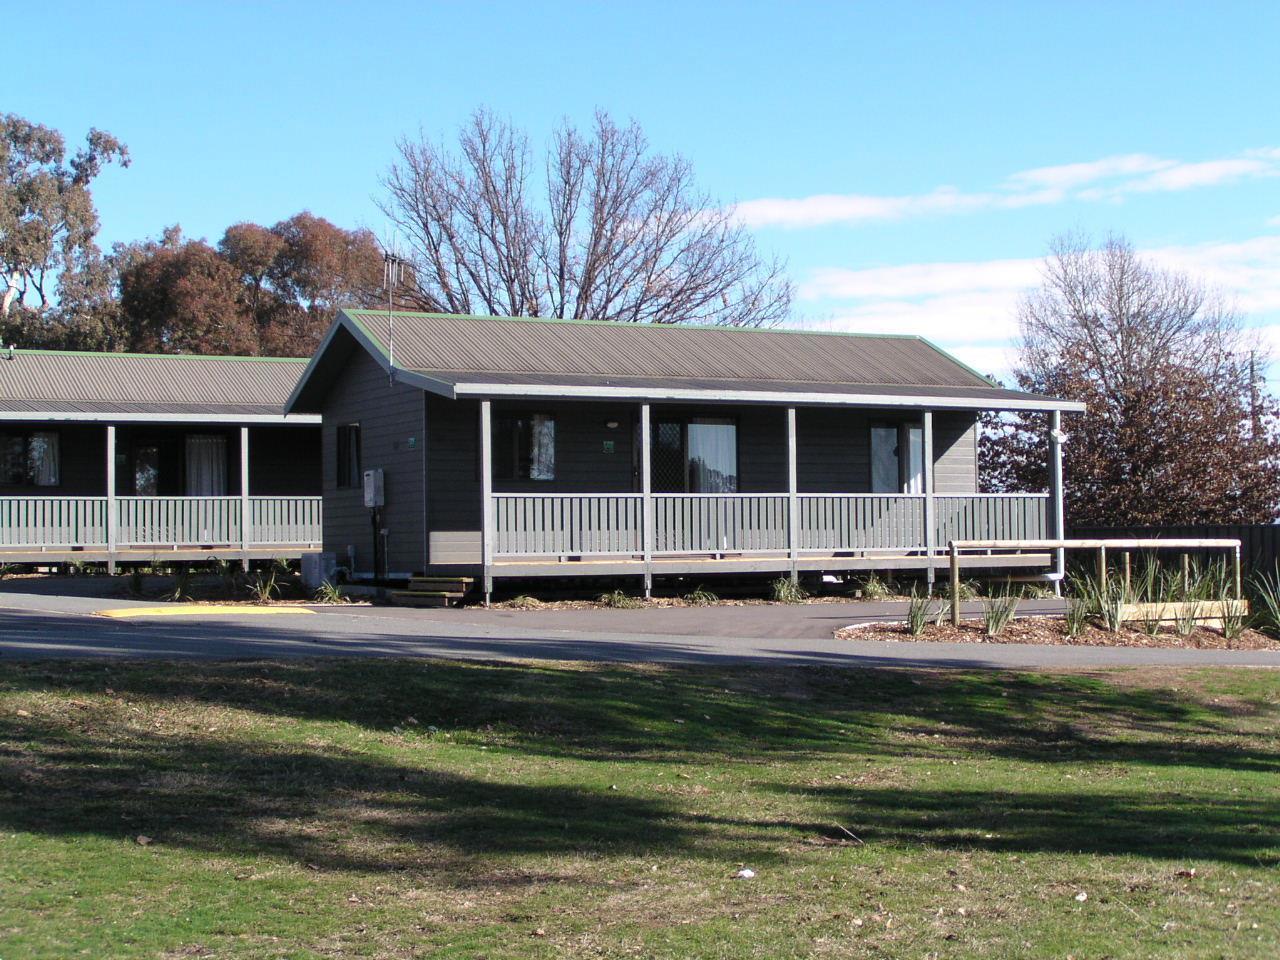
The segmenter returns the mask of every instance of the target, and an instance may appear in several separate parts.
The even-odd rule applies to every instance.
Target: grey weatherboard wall
[[[373,531],[369,510],[364,507],[361,487],[339,488],[336,483],[336,430],[342,424],[359,424],[361,440],[360,458],[362,470],[381,467],[385,472],[385,506],[382,523],[389,530],[387,568],[392,573],[422,571],[425,559],[425,534],[423,524],[423,474],[424,470],[423,393],[419,388],[389,383],[388,375],[366,351],[357,348],[350,353],[323,406],[322,451],[324,520],[323,549],[334,553],[339,564],[347,564],[349,546],[355,549],[357,569],[366,571],[372,568]]]

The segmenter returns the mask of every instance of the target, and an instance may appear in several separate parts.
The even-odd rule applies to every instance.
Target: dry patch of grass
[[[973,956],[1272,957],[1280,946],[1273,905],[1279,893],[1280,680],[1274,672],[1225,670],[1044,674],[410,661],[323,661],[288,663],[7,664],[0,668],[0,938],[5,959],[88,955],[130,957],[624,957]]]

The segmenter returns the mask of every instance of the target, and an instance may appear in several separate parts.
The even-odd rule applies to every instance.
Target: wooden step
[[[456,592],[465,593],[474,588],[476,582],[474,578],[468,577],[416,577],[410,579],[408,589],[413,592],[423,591],[428,592]]]

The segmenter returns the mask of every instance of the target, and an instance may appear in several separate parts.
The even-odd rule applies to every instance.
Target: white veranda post
[[[652,488],[651,437],[651,408],[648,402],[640,405],[640,463],[642,506],[642,543],[644,570],[644,586],[646,598],[652,594],[652,560],[654,533],[654,520]]]
[[[788,491],[788,545],[790,576],[793,582],[798,581],[799,525],[798,481],[797,456],[797,431],[796,408],[788,407],[786,411],[787,437]]]
[[[1066,537],[1063,480],[1063,444],[1065,437],[1061,427],[1061,411],[1053,410],[1050,417],[1049,472],[1049,507],[1051,512],[1052,538],[1060,540]],[[1061,579],[1065,574],[1065,551],[1060,548],[1056,550],[1056,571],[1060,588]]]
[[[486,607],[490,601],[493,587],[492,565],[493,560],[494,520],[494,508],[492,492],[492,418],[491,400],[481,400],[480,405],[480,449],[482,516],[482,539],[481,550],[483,586]]]
[[[116,426],[110,423],[106,427],[106,458],[105,462],[106,482],[106,525],[108,560],[108,572],[114,574],[116,565],[115,557],[118,535],[117,525],[118,511],[116,496]]]
[[[251,507],[249,491],[249,480],[250,470],[249,458],[250,454],[249,431],[248,426],[240,426],[240,525],[242,560],[242,568],[247,571],[249,567],[249,554],[251,539]]]
[[[932,410],[924,410],[922,418],[922,443],[923,447],[922,468],[922,482],[924,497],[924,535],[923,540],[927,562],[926,578],[931,592],[936,578],[934,559],[936,547],[935,540],[934,457],[933,414]]]

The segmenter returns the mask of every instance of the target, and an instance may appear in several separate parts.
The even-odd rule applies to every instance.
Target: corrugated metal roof
[[[992,387],[991,382],[921,338],[714,327],[480,317],[398,312],[394,320],[396,366],[429,374],[450,372],[678,378],[779,383]],[[348,311],[348,315],[386,352],[390,337],[386,311]]]
[[[283,406],[305,368],[305,360],[290,358],[254,358],[73,352],[69,351],[17,350],[11,359],[0,353],[0,410],[11,413],[163,415],[282,416]]]
[[[1081,410],[1082,404],[1004,389],[920,337],[486,317],[398,312],[394,315],[394,365],[391,361],[389,316],[383,310],[343,310],[286,406],[290,411],[318,411],[353,349],[367,349],[400,380],[446,396],[602,397],[657,400],[824,404],[982,409]]]

